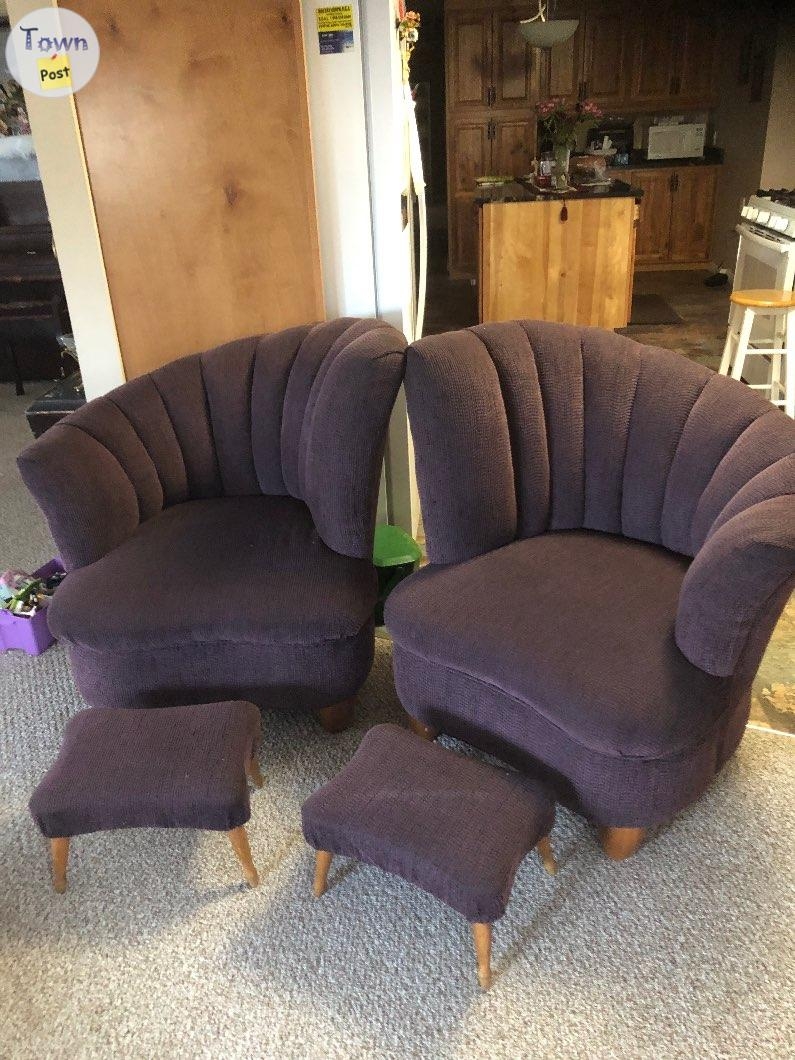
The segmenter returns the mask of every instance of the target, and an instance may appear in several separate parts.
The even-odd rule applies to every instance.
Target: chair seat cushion
[[[68,721],[59,755],[30,799],[30,811],[45,837],[66,837],[103,830],[134,827],[182,827],[228,831],[245,823],[250,815],[246,765],[255,753],[262,725],[257,707],[247,702],[225,702],[147,710],[85,709]]]
[[[368,731],[354,757],[337,776],[307,799],[302,809],[303,830],[308,843],[315,848],[355,858],[395,873],[434,895],[474,922],[491,922],[503,915],[521,859],[553,828],[555,803],[546,787],[534,779],[458,755],[394,725],[378,725]]]
[[[48,616],[52,632],[67,643],[101,651],[127,651],[229,642],[278,645],[310,645],[357,636],[372,616],[377,590],[376,570],[368,560],[348,558],[329,549],[319,537],[305,504],[288,497],[248,496],[189,501],[173,506],[144,522],[130,538],[92,565],[70,572],[55,597]]]
[[[484,708],[476,701],[450,703],[444,709],[469,721],[475,728],[510,735],[512,744],[532,752],[522,734],[531,711],[583,746],[610,756],[666,757],[693,747],[705,738],[729,703],[729,679],[710,676],[690,663],[675,645],[674,628],[679,592],[689,559],[656,546],[593,531],[555,532],[522,540],[455,566],[425,568],[402,583],[388,599],[385,619],[399,649],[398,689],[401,667],[410,667],[412,656],[435,668],[472,677],[484,691]],[[481,709],[493,710],[495,693],[505,705],[503,718],[480,716]]]

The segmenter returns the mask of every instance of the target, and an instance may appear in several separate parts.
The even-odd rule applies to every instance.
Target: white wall
[[[72,97],[49,99],[27,93],[26,100],[47,206],[87,397],[94,398],[124,381],[123,367],[75,109]],[[31,11],[47,5],[46,0],[7,0],[9,19],[13,25]]]
[[[792,129],[795,118],[795,6],[783,5],[780,13],[776,49],[774,61],[772,89],[760,185],[764,188],[792,188],[795,184],[795,134]]]

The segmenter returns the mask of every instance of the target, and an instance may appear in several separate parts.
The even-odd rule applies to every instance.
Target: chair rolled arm
[[[360,334],[342,348],[318,380],[307,416],[302,483],[302,492],[321,538],[334,551],[355,558],[371,559],[380,479],[389,420],[403,377],[405,365],[405,338],[395,329],[379,321],[362,321]]]
[[[85,566],[97,560],[127,539],[139,525],[139,503],[132,482],[117,459],[105,446],[83,430],[66,422],[55,425],[21,453],[17,459],[20,475],[46,517],[51,533],[67,570]]]
[[[750,636],[759,623],[772,627],[786,602],[785,587],[795,579],[795,495],[786,494],[767,498],[739,511],[724,521],[720,519],[695,557],[685,577],[680,594],[675,630],[676,643],[685,656],[695,665],[716,677],[734,674]]]

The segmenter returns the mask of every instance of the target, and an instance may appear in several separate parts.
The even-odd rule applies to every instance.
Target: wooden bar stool
[[[783,408],[789,416],[795,418],[795,292],[759,289],[733,291],[732,296],[728,330],[719,372],[741,380],[746,357],[752,355],[762,355],[770,358],[769,382],[760,384],[748,384],[754,389],[768,390],[771,403]],[[757,341],[751,346],[751,333],[758,317],[772,319],[773,333],[772,339]],[[782,364],[784,360],[784,381],[782,381]]]

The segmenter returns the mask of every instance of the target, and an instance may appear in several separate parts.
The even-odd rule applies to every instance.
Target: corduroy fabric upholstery
[[[760,395],[670,351],[650,348],[602,330],[536,322],[508,322],[423,339],[408,350],[406,385],[430,566],[401,584],[388,601],[385,620],[394,638],[397,689],[410,714],[512,760],[545,766],[574,800],[604,825],[644,826],[660,822],[699,794],[737,743],[748,710],[750,684],[795,572],[795,424]]]
[[[46,516],[69,575],[48,618],[55,633],[67,643],[78,687],[92,706],[148,706],[243,697],[279,708],[315,709],[356,693],[371,664],[376,584],[372,548],[379,479],[389,416],[403,376],[405,341],[397,331],[380,321],[344,319],[241,340],[168,364],[92,402],[43,435],[18,457],[21,474]]]
[[[541,838],[549,834],[554,822],[554,800],[542,782],[455,754],[394,725],[378,725],[368,731],[355,755],[341,773],[313,794],[302,807],[304,837],[313,848],[350,857],[395,873],[439,898],[472,922],[493,922],[504,914],[519,863]]]
[[[259,743],[261,724],[258,707],[246,702],[226,702],[149,711],[130,711],[101,708],[81,711],[68,721],[58,756],[30,799],[30,811],[43,834],[49,838],[67,837],[104,830],[137,827],[178,827],[229,831],[249,821],[250,810],[246,768]]]

